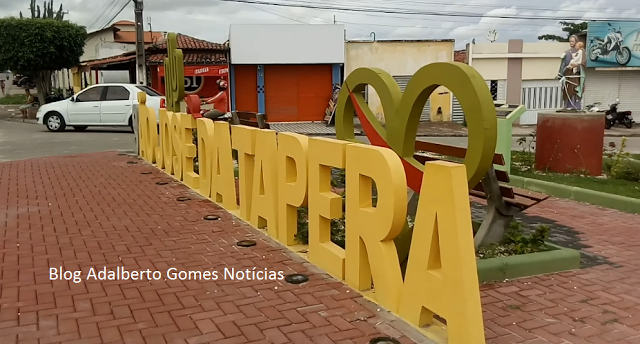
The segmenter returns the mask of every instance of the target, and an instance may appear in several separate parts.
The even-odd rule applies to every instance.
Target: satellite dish
[[[485,37],[491,44],[499,39],[499,35],[497,31],[496,30],[491,30]]]

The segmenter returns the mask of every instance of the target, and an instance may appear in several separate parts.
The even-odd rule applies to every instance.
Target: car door
[[[123,86],[117,85],[112,86],[106,86],[106,95],[101,107],[101,123],[109,125],[119,125],[128,124],[128,119],[132,112],[132,95],[130,91]]]
[[[69,101],[67,111],[69,121],[68,125],[85,125],[100,124],[100,113],[103,96],[106,90],[104,86],[94,86],[84,90],[79,93]]]

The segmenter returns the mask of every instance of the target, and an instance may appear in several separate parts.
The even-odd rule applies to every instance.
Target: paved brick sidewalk
[[[237,222],[210,202],[202,199],[180,184],[156,185],[156,181],[169,180],[167,176],[138,160],[112,152],[95,154],[26,160],[0,164],[0,226],[3,237],[0,248],[0,343],[67,343],[216,343],[220,344],[243,343],[366,343],[371,338],[383,335],[397,337],[402,343],[427,342],[407,325],[368,302],[340,282],[327,277],[299,259],[294,259],[242,223]],[[170,267],[188,271],[221,270],[225,267],[271,269],[310,274],[310,282],[296,286],[284,282],[238,281],[86,281],[77,284],[65,281],[49,281],[49,268],[62,266],[67,270],[83,270],[83,278],[91,267],[114,269],[121,265],[130,271],[147,269],[165,271]],[[258,246],[243,249],[235,246],[235,241],[254,236]],[[204,221],[203,215],[221,214],[221,221]],[[191,201],[177,202],[179,196],[192,197]],[[147,176],[141,171],[155,171]]]
[[[577,271],[535,277],[481,287],[487,343],[527,343],[620,344],[640,344],[640,215],[634,215],[565,200],[551,199],[531,208],[520,220],[531,224],[546,223],[552,227],[552,241],[563,246],[580,249],[583,253],[582,264],[587,267]]]
[[[403,343],[423,341],[407,325],[365,301],[341,283],[327,277],[299,259],[294,258],[208,202],[177,183],[160,186],[153,183],[170,179],[157,170],[147,176],[139,172],[154,170],[135,158],[108,153],[27,160],[0,164],[0,227],[4,236],[0,250],[0,343],[296,343],[363,343],[380,333],[400,337]],[[568,201],[551,199],[531,209],[519,219],[528,223],[548,223],[552,228],[553,242],[583,250],[583,270],[482,286],[487,343],[572,343],[577,344],[640,343],[640,217]],[[310,274],[311,282],[301,286],[265,282],[123,281],[73,283],[49,280],[48,268],[62,265],[68,270],[82,269],[86,273],[90,267],[165,270],[170,267],[186,270],[210,270],[224,267],[266,267]],[[234,242],[248,237],[258,239],[258,246],[248,249],[235,248]],[[222,221],[204,222],[202,215],[221,214]],[[187,195],[193,200],[178,203],[175,197]],[[480,207],[473,205],[476,217]]]

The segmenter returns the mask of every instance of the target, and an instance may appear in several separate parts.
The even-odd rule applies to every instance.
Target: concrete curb
[[[538,192],[544,193],[555,197],[564,198],[599,206],[618,210],[630,213],[640,213],[640,199],[631,198],[582,188],[533,179],[516,176],[510,176],[511,180],[509,184],[513,186],[527,189]]]
[[[581,256],[579,251],[562,247],[548,243],[545,244],[555,249],[551,251],[541,252],[519,255],[478,260],[477,268],[480,283],[509,280],[514,279],[578,269],[580,265]]]

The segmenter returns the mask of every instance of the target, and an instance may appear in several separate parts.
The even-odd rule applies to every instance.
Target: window
[[[81,93],[76,97],[76,101],[81,102],[85,102],[100,101],[103,93],[104,87],[100,86],[99,86],[88,89]]]
[[[135,87],[144,92],[149,96],[162,97],[162,94],[147,86],[143,86],[139,85]]]
[[[125,87],[119,86],[108,86],[107,88],[107,92],[105,100],[108,101],[112,101],[129,100],[130,98],[130,93]]]
[[[499,88],[498,81],[496,80],[490,80],[490,84],[489,86],[492,97],[494,101],[497,101],[498,93],[498,86]]]

